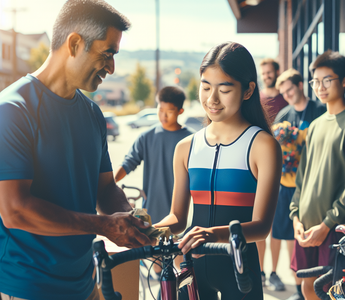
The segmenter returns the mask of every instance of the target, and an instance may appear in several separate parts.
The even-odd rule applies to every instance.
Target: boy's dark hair
[[[338,75],[340,82],[345,78],[345,57],[338,52],[335,52],[331,50],[329,50],[320,55],[310,64],[309,69],[309,70],[313,76],[315,69],[322,67],[327,67],[333,70],[334,73]]]
[[[103,0],[68,0],[61,9],[55,22],[53,27],[53,31],[51,49],[52,51],[57,50],[63,45],[70,33],[75,32],[79,34],[85,40],[85,51],[88,51],[95,40],[105,40],[108,27],[113,27],[121,31],[125,31],[130,27],[130,23],[128,19],[117,11],[116,9]]]
[[[160,90],[157,96],[157,102],[162,102],[171,103],[177,107],[179,111],[183,106],[184,101],[186,98],[184,91],[180,88],[172,86],[167,86]]]
[[[261,66],[269,64],[272,64],[276,72],[277,71],[279,70],[279,65],[274,59],[270,58],[266,58],[262,60],[261,59],[260,66]]]

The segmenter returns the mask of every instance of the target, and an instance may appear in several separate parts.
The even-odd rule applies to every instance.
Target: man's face
[[[287,80],[281,84],[279,88],[280,95],[281,93],[283,97],[290,105],[295,105],[299,103],[301,101],[303,94],[300,86],[298,86],[294,84],[289,80]]]
[[[275,70],[274,66],[270,63],[266,64],[261,66],[261,77],[266,88],[271,88],[275,86],[276,80],[278,76],[278,72]]]
[[[73,77],[71,80],[75,82],[75,87],[91,92],[95,91],[107,74],[113,74],[115,69],[114,54],[118,53],[120,43],[122,36],[122,32],[115,28],[109,27],[107,31],[106,40],[95,40],[87,53],[85,50],[85,45],[83,42],[83,47],[77,51],[73,65]]]

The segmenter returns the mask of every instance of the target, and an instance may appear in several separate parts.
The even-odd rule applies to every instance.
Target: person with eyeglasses
[[[306,141],[306,147],[302,154],[296,177],[296,189],[290,204],[290,217],[293,222],[295,242],[291,266],[292,270],[296,271],[322,265],[334,265],[335,251],[330,250],[329,245],[337,243],[343,234],[336,233],[334,229],[337,224],[343,224],[345,220],[345,103],[344,95],[345,89],[345,57],[336,52],[329,50],[316,58],[309,68],[313,78],[310,82],[315,94],[322,103],[326,104],[327,112],[312,122],[308,130]],[[302,292],[306,300],[318,299],[314,291],[313,284],[316,278],[302,278]]]
[[[283,72],[277,79],[276,84],[276,88],[282,94],[284,98],[289,104],[280,111],[276,117],[272,130],[275,137],[281,145],[283,157],[283,164],[278,201],[272,228],[272,237],[277,240],[286,240],[289,254],[291,260],[294,243],[294,231],[292,221],[289,217],[290,212],[289,207],[296,185],[295,184],[296,174],[308,129],[312,121],[322,115],[326,110],[326,105],[318,101],[312,100],[305,96],[303,89],[303,78],[297,70],[292,68]],[[301,279],[295,276],[297,292],[286,300],[304,300],[301,290]]]

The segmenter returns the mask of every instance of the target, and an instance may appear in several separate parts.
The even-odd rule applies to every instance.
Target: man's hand
[[[303,242],[305,238],[304,226],[303,225],[299,220],[298,217],[295,216],[293,220],[294,233],[294,237],[301,246],[301,242]]]
[[[131,248],[136,248],[153,244],[149,237],[139,231],[139,228],[145,229],[151,226],[146,222],[141,221],[140,219],[133,216],[127,212],[118,212],[120,213],[115,213],[109,216],[103,216],[107,218],[105,227],[102,231],[102,235],[106,236],[110,240],[119,246]]]
[[[321,224],[312,227],[303,234],[305,234],[305,238],[302,242],[298,243],[303,247],[317,247],[321,245],[326,238],[330,230],[329,227],[322,222]]]

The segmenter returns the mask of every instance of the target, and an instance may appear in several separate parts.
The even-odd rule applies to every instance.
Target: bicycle
[[[172,236],[167,240],[160,239],[158,246],[148,246],[132,249],[109,256],[104,247],[104,242],[95,240],[93,243],[93,259],[96,270],[96,276],[97,284],[102,287],[102,292],[105,300],[122,300],[121,293],[114,292],[111,275],[111,269],[120,264],[129,261],[140,259],[158,257],[162,258],[162,271],[160,280],[162,300],[174,300],[178,299],[178,292],[182,287],[187,286],[189,298],[191,300],[199,300],[198,290],[193,267],[192,253],[206,255],[230,255],[232,259],[237,283],[239,290],[243,293],[249,293],[252,288],[252,281],[249,275],[249,270],[247,266],[247,258],[246,253],[247,249],[245,239],[242,233],[242,228],[239,221],[232,221],[229,225],[230,232],[229,243],[206,243],[188,252],[184,257],[184,261],[181,265],[181,272],[175,273],[173,266],[173,261],[176,255],[182,255],[181,251],[178,247],[178,243],[173,242]]]
[[[320,266],[308,269],[300,270],[296,273],[297,277],[302,278],[314,277],[321,276],[315,280],[314,285],[314,289],[317,296],[322,300],[331,300],[329,299],[345,300],[345,294],[343,290],[345,289],[345,278],[343,273],[345,272],[345,236],[340,239],[338,244],[330,245],[330,248],[337,250],[334,266]],[[345,234],[345,225],[338,225],[334,231],[339,232]],[[330,289],[328,294],[323,290],[324,286],[328,285],[332,282],[332,286]]]
[[[127,186],[124,184],[122,184],[121,187],[122,190],[126,189],[130,189],[138,191],[138,195],[136,196],[127,196],[127,200],[134,209],[136,201],[141,199],[142,197],[145,201],[147,199],[146,195],[144,191],[145,190],[140,189],[136,187],[131,186]]]

